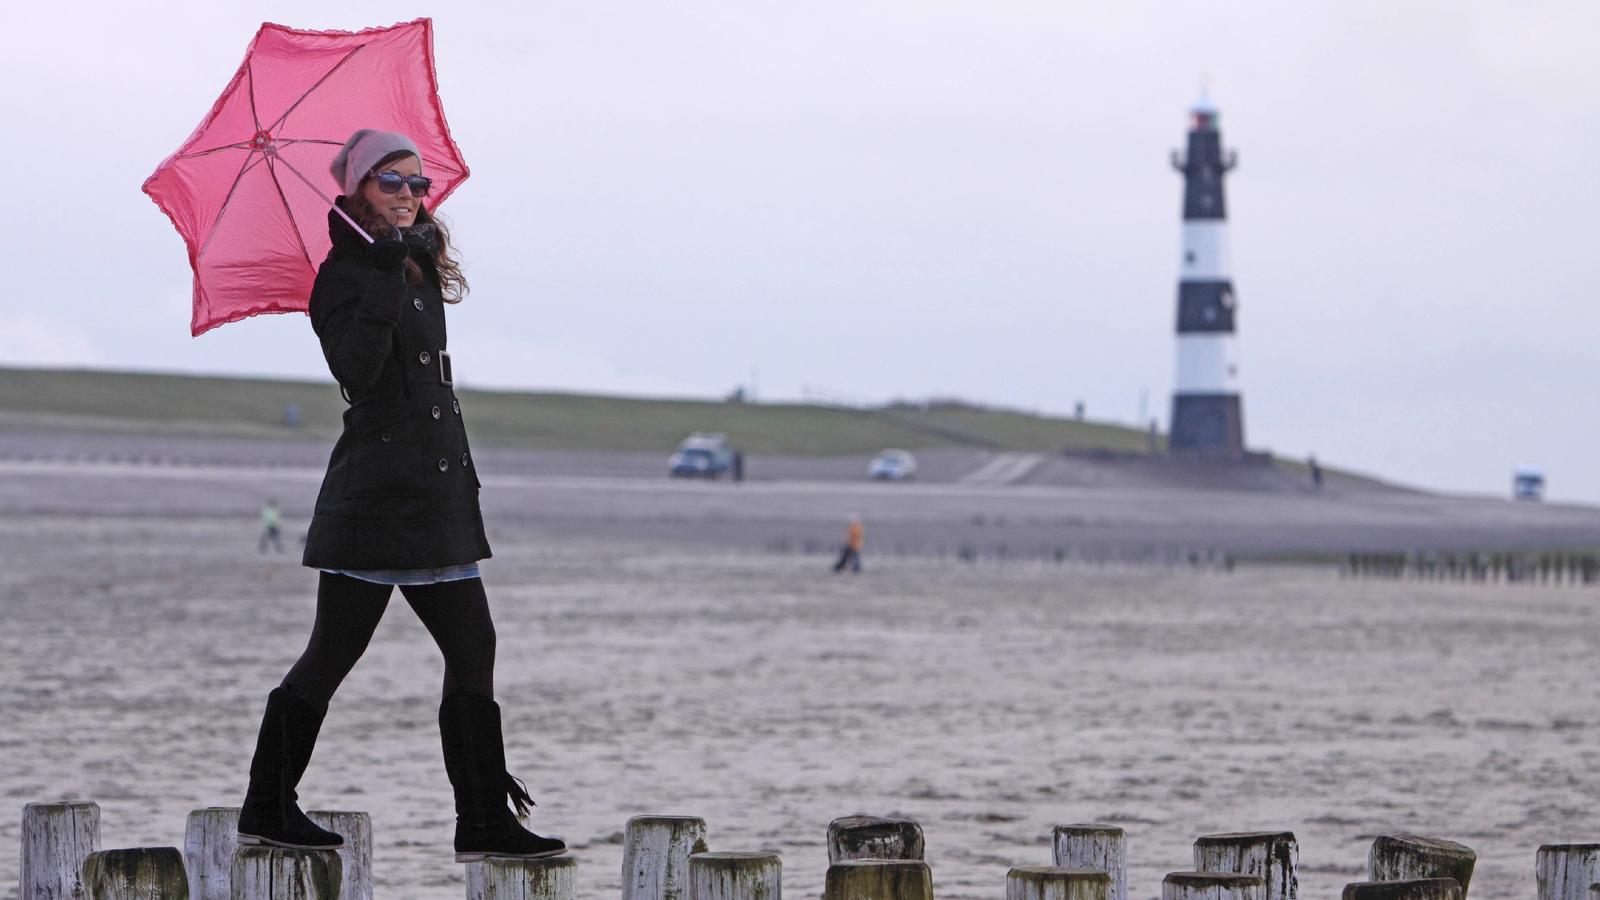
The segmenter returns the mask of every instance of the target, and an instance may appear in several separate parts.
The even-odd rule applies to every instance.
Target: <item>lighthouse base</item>
[[[1237,462],[1245,459],[1241,400],[1238,394],[1179,394],[1174,396],[1169,443],[1169,453],[1191,458],[1224,462]]]

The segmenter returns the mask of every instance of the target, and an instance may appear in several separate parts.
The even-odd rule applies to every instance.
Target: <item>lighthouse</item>
[[[1217,108],[1204,97],[1192,108],[1186,154],[1173,153],[1172,165],[1185,177],[1177,319],[1177,359],[1169,444],[1173,454],[1212,460],[1236,461],[1245,457],[1241,398],[1238,384],[1235,339],[1237,305],[1231,273],[1223,177],[1235,166],[1236,155],[1222,151]]]

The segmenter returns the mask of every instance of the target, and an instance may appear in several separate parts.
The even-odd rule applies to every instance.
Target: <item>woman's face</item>
[[[391,225],[401,228],[408,227],[414,223],[421,200],[411,194],[410,189],[403,182],[398,193],[386,194],[381,191],[375,178],[368,177],[361,188],[362,196],[371,207],[379,211]],[[402,176],[421,175],[421,162],[416,156],[406,156],[381,166],[376,172],[393,172]]]

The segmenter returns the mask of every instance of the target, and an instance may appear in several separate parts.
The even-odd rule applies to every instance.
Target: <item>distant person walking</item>
[[[240,844],[310,849],[340,848],[344,838],[314,825],[297,806],[295,789],[308,764],[330,699],[366,648],[396,585],[442,651],[445,665],[438,717],[446,773],[454,790],[456,861],[553,856],[565,852],[565,843],[524,830],[506,804],[525,814],[533,799],[506,768],[500,708],[492,697],[496,634],[477,563],[490,556],[479,505],[479,484],[453,384],[446,339],[445,304],[459,302],[468,290],[445,226],[431,217],[425,202],[431,184],[415,144],[404,135],[364,129],[353,134],[334,159],[331,173],[344,192],[335,202],[375,240],[371,242],[331,209],[328,218],[332,249],[319,268],[309,302],[310,319],[332,373],[350,405],[320,490],[304,549],[303,564],[321,571],[315,618],[305,651],[268,697],[238,825]],[[394,785],[383,773],[373,772],[372,783]]]
[[[1312,484],[1314,490],[1319,491],[1322,489],[1323,481],[1323,471],[1314,454],[1309,456],[1308,461],[1309,474]]]
[[[280,555],[285,551],[281,539],[281,515],[275,499],[267,499],[261,511],[261,531],[258,543],[258,553],[264,553],[270,543]]]
[[[853,515],[850,519],[847,528],[845,543],[842,548],[840,557],[833,568],[834,573],[843,572],[848,566],[853,574],[859,574],[861,570],[861,553],[864,546],[864,527],[860,517]]]

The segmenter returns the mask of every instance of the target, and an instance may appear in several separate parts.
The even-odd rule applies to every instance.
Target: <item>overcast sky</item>
[[[1435,488],[1503,494],[1518,463],[1544,467],[1553,499],[1600,501],[1596,334],[1600,334],[1600,3],[1383,2],[808,2],[294,3],[94,4],[24,2],[8,7],[7,53],[0,57],[1,158],[11,198],[0,241],[14,256],[0,337],[0,362],[324,378],[327,372],[304,315],[261,317],[189,337],[190,275],[181,239],[138,186],[209,110],[263,19],[301,27],[354,28],[432,15],[445,111],[474,175],[445,206],[475,291],[450,317],[457,376],[467,386],[712,396],[753,380],[761,399],[798,399],[808,390],[868,401],[943,394],[1054,413],[1085,401],[1090,417],[1135,422],[1142,404],[1166,426],[1172,386],[1181,183],[1167,156],[1183,144],[1187,110],[1206,83],[1240,164],[1228,181],[1246,430],[1251,445]]]

